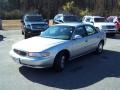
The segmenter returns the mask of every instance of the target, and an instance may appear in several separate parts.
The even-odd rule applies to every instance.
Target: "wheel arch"
[[[56,57],[56,56],[60,54],[60,53],[64,53],[67,57],[67,60],[69,60],[70,56],[70,51],[66,49],[60,51],[56,54],[55,59]]]
[[[105,42],[103,39],[99,42],[102,42],[104,46]]]

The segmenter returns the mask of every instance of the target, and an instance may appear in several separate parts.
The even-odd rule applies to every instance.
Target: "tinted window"
[[[67,22],[80,22],[80,19],[76,16],[64,16],[64,21]]]
[[[42,37],[49,38],[58,39],[69,40],[71,37],[74,30],[74,27],[70,26],[52,26],[50,27],[46,30],[43,32],[42,32],[40,36]]]
[[[76,28],[75,33],[75,35],[79,35],[83,37],[84,37],[88,34],[87,33],[84,27],[83,26],[79,26],[81,27]]]
[[[106,21],[105,18],[94,18],[94,21],[97,22],[105,22]]]
[[[87,32],[88,35],[92,35],[96,33],[98,32],[94,29],[96,28],[91,27],[93,26],[87,25],[86,24],[85,28]]]
[[[42,17],[43,16],[26,16],[25,21],[35,22],[38,21],[44,21]]]

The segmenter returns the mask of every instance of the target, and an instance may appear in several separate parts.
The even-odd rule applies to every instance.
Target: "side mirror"
[[[24,23],[23,19],[22,21],[21,19],[21,23]]]
[[[62,23],[64,22],[61,20],[57,20]]]
[[[83,37],[80,35],[75,35],[73,38],[73,40],[80,39]]]

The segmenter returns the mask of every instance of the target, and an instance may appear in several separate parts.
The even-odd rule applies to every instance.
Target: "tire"
[[[24,35],[24,39],[26,39],[30,38],[30,35],[29,35],[25,33]]]
[[[65,64],[67,57],[63,52],[61,53],[59,53],[55,58],[53,67],[55,71],[59,72],[63,71],[65,67]]]
[[[22,31],[22,35],[24,35],[23,29]]]
[[[95,52],[97,54],[101,54],[103,51],[104,42],[103,44],[102,40],[98,45],[98,46]]]

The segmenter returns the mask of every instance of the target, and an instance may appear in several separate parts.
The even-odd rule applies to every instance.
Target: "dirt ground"
[[[20,20],[3,20],[2,22],[3,30],[20,30],[21,28],[21,24]],[[53,23],[53,21],[51,20],[49,20],[49,25],[52,25]]]

